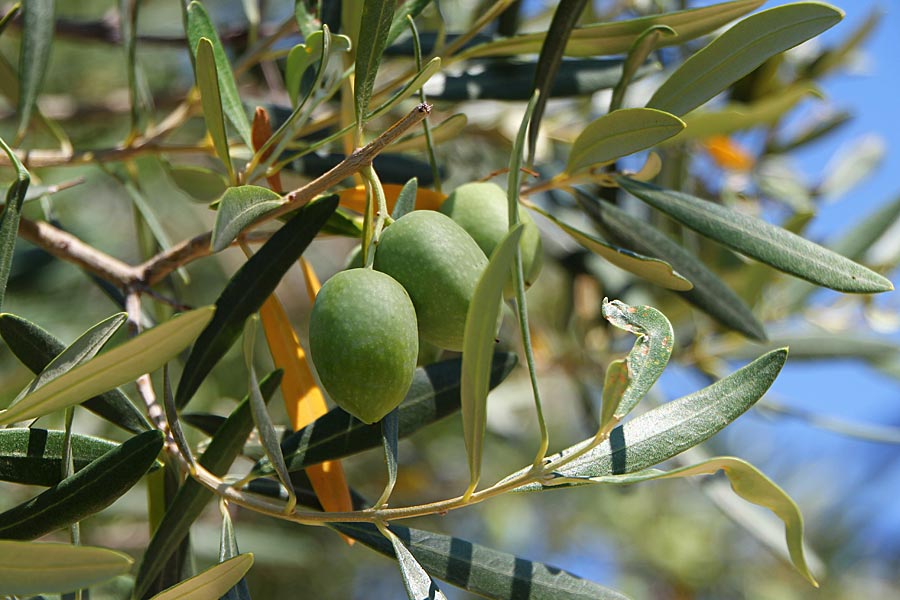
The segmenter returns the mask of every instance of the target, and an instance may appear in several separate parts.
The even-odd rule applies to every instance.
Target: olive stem
[[[368,238],[368,243],[364,250],[364,264],[366,268],[373,268],[375,246],[378,242],[388,214],[386,199],[383,187],[371,163],[369,163],[366,168],[361,171],[370,192],[367,196],[367,216],[372,214],[371,205],[373,198],[377,204],[374,223],[370,236],[364,230],[364,241]]]

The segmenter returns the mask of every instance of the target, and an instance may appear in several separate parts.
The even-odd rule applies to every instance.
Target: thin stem
[[[431,167],[435,190],[439,193],[442,193],[441,178],[435,155],[429,122],[426,119],[423,123],[423,127],[429,161]],[[422,57],[420,41],[418,31],[414,20],[411,15],[407,15],[407,21],[412,33],[412,37],[414,48],[414,52],[417,70],[422,71]],[[427,104],[424,87],[419,89],[419,96],[421,104]]]

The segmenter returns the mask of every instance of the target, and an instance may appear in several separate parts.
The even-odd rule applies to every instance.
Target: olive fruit
[[[418,353],[418,342],[416,314],[409,296],[402,286],[388,275],[368,269],[357,268],[337,273],[324,284],[316,297],[310,318],[309,341],[311,358],[324,388],[338,406],[365,423],[373,423],[380,420],[403,400],[412,382]]]
[[[479,279],[487,264],[487,257],[468,233],[447,216],[435,211],[421,210],[408,213],[384,229],[375,252],[374,268],[393,277],[407,290],[415,308],[422,339],[442,348],[458,351],[462,350],[467,311]]]
[[[452,192],[440,207],[440,212],[447,215],[468,232],[488,258],[509,230],[509,217],[507,194],[497,184],[486,182],[474,182],[461,185]],[[541,270],[543,259],[542,244],[539,230],[527,211],[521,205],[518,209],[519,220],[524,226],[520,242],[525,288],[529,287],[535,281]],[[504,287],[504,296],[510,299],[514,294],[514,285],[511,277]]]

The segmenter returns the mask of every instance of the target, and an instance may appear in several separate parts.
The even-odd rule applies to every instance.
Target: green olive
[[[409,294],[415,307],[422,339],[442,348],[458,351],[462,350],[466,317],[478,280],[487,264],[487,259],[477,244],[468,233],[447,216],[435,211],[419,210],[407,214],[383,230],[375,255],[374,268],[388,274],[402,284]]]
[[[411,384],[418,354],[418,342],[416,314],[409,296],[402,286],[388,275],[368,269],[357,268],[337,273],[323,285],[316,298],[310,318],[309,341],[311,358],[324,388],[335,403],[343,409],[365,423],[378,422],[403,400]]]
[[[439,210],[450,217],[470,234],[488,258],[508,231],[509,216],[507,194],[495,183],[475,182],[459,186],[444,202]],[[523,265],[525,288],[529,287],[539,275],[543,260],[542,244],[539,231],[527,210],[520,206],[518,210],[519,220],[524,227],[520,243]],[[514,287],[511,277],[504,288],[504,297],[509,298],[514,295]]]

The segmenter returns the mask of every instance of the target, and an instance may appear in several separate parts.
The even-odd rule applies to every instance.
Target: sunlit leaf
[[[628,51],[623,67],[622,74],[613,91],[608,110],[613,111],[621,108],[628,86],[655,48],[659,46],[660,40],[663,35],[677,35],[676,31],[665,25],[653,25],[639,35],[632,44]]]
[[[432,0],[406,0],[396,7],[395,11],[387,38],[386,45],[391,45],[403,32],[407,30],[407,15],[416,18]]]
[[[617,181],[625,190],[692,229],[730,248],[794,276],[839,291],[853,293],[874,293],[892,290],[893,286],[889,280],[865,267],[825,248],[769,223],[718,204],[700,199],[681,192],[670,191],[623,177],[616,177]]]
[[[616,110],[593,121],[578,136],[573,144],[566,169],[566,173],[574,173],[593,166],[606,164],[639,151],[648,149],[680,132],[685,126],[681,120],[674,116],[665,112],[643,108],[631,108]]]
[[[56,338],[35,324],[17,316],[6,313],[0,313],[0,335],[13,353],[23,364],[36,374],[42,372],[55,358],[66,350],[66,346]],[[84,401],[82,405],[89,410],[118,426],[133,433],[139,433],[150,429],[150,424],[144,416],[124,394],[116,388]]]
[[[418,193],[418,183],[416,178],[411,178],[402,188],[397,196],[395,205],[391,211],[391,216],[395,221],[415,209]]]
[[[201,104],[207,128],[217,154],[224,165],[233,181],[234,176],[225,124],[217,70],[212,43],[209,39],[201,37],[196,48],[196,71],[197,85],[200,91]]]
[[[29,0],[23,4],[21,47],[19,57],[19,85],[17,138],[23,136],[29,124],[47,70],[54,31],[55,0]]]
[[[461,379],[461,409],[463,424],[463,431],[470,473],[470,492],[477,484],[480,476],[486,421],[487,399],[493,352],[504,287],[514,262],[517,246],[524,226],[519,225],[510,230],[492,253],[488,264],[479,279],[467,312],[464,336]]]
[[[766,336],[764,327],[744,301],[698,259],[679,244],[645,221],[632,216],[610,203],[590,201],[580,204],[607,229],[613,239],[630,248],[664,260],[693,283],[693,289],[680,292],[683,297],[724,325],[742,333],[752,339],[764,340]],[[579,194],[579,200],[586,198]]]
[[[154,463],[163,445],[164,437],[161,431],[153,430],[138,435],[109,451],[76,473],[31,499],[0,514],[0,538],[11,539],[34,539],[87,517],[102,510],[134,486]]]
[[[72,369],[24,397],[12,407],[0,412],[0,424],[8,424],[44,415],[83,401],[91,397],[136,379],[142,374],[153,372],[189,345],[213,317],[213,307],[204,307],[179,315]]]
[[[838,23],[844,17],[841,11],[826,4],[814,2],[800,2],[772,8],[745,18],[682,63],[657,90],[647,103],[648,107],[655,108],[680,116],[703,104],[772,57],[818,35]]]
[[[65,593],[91,586],[128,573],[134,560],[126,554],[104,548],[89,546],[78,546],[48,542],[29,542],[0,540],[0,556],[5,557],[0,563],[0,579],[3,583],[3,591],[8,594],[25,595],[48,593]]]
[[[253,564],[253,554],[245,553],[217,564],[205,570],[199,574],[153,596],[151,600],[204,600],[221,597],[244,577]]]
[[[196,53],[201,38],[207,38],[210,42],[215,64],[219,90],[221,94],[222,107],[229,121],[233,125],[248,148],[252,147],[250,122],[241,102],[233,72],[217,33],[203,5],[199,2],[193,0],[188,7],[187,35],[192,53]]]
[[[356,54],[354,95],[358,128],[362,129],[368,114],[369,103],[373,92],[375,79],[387,41],[396,4],[395,0],[369,0],[363,4]]]
[[[227,188],[218,205],[216,219],[212,232],[211,248],[213,252],[218,252],[228,247],[245,228],[269,212],[285,203],[284,198],[270,189],[251,185]]]
[[[391,97],[366,117],[367,121],[386,114],[393,108],[402,101],[408,98],[420,90],[441,68],[441,61],[439,57],[434,57],[414,76],[399,90]]]
[[[724,378],[699,391],[664,404],[632,419],[612,431],[608,439],[589,451],[567,463],[554,473],[560,480],[560,485],[554,485],[552,480],[518,487],[517,491],[529,491],[576,485],[574,478],[586,478],[633,473],[651,467],[707,440],[742,414],[760,399],[774,381],[787,359],[787,349],[778,349],[770,352]],[[584,441],[546,459],[552,463],[584,448]],[[512,474],[507,480],[523,475],[528,469]]]
[[[395,535],[386,526],[380,529],[390,542],[394,550],[395,557],[399,565],[409,600],[446,600],[446,596],[442,593],[428,574],[396,535]]]
[[[731,457],[715,457],[697,464],[667,471],[652,469],[637,472],[627,475],[617,475],[592,478],[597,483],[631,484],[656,479],[676,478],[715,473],[722,470],[728,478],[735,493],[747,501],[769,509],[784,522],[786,540],[792,562],[797,569],[813,586],[819,587],[807,565],[803,550],[803,519],[795,502],[777,485],[752,465],[740,459]]]

